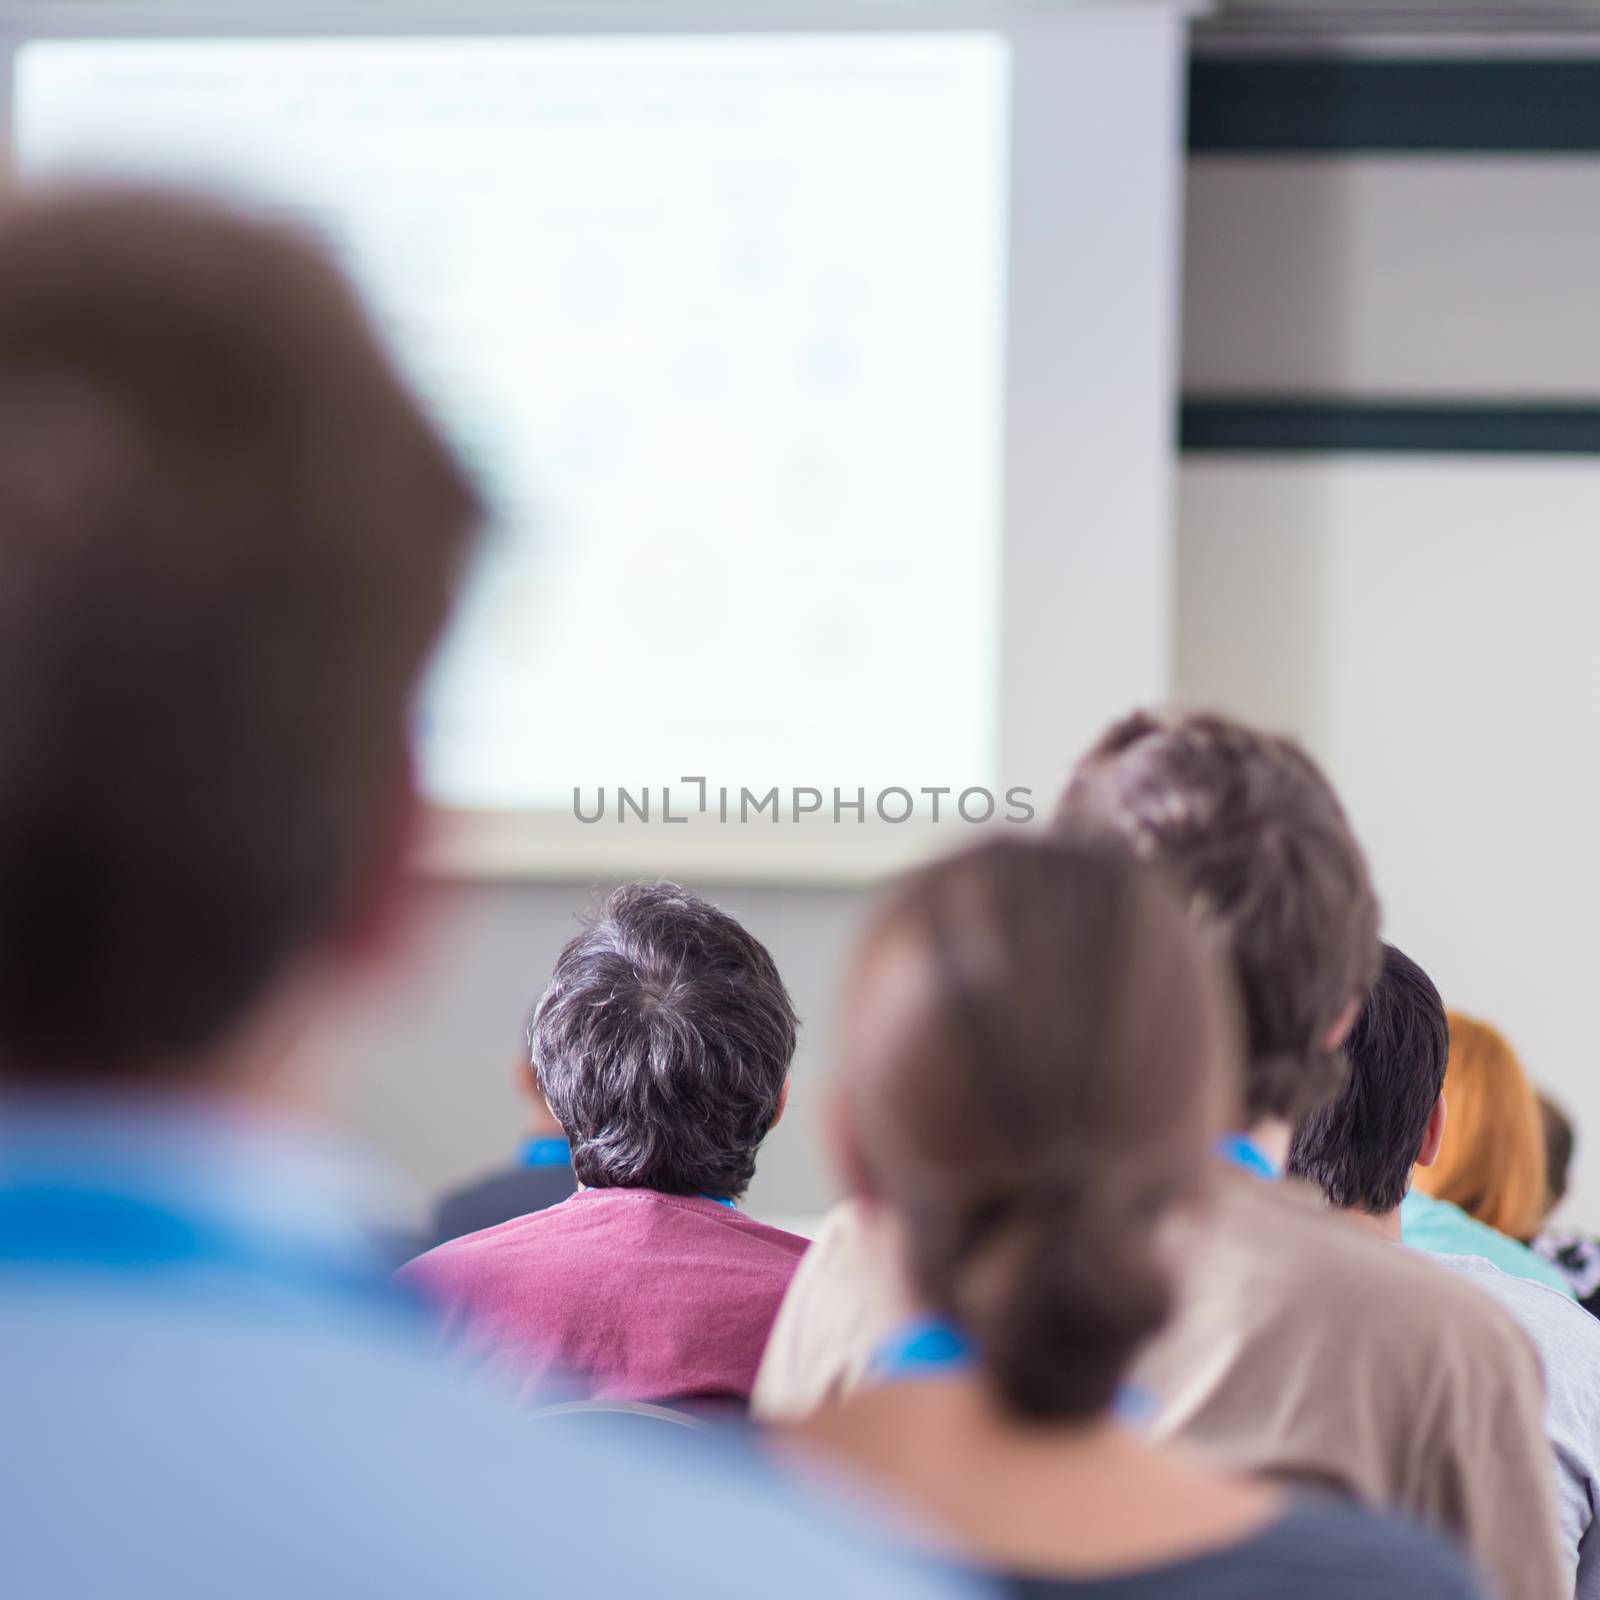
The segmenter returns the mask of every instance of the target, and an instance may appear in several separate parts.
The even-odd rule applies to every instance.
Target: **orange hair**
[[[1415,1169],[1415,1187],[1455,1204],[1480,1221],[1515,1239],[1528,1240],[1540,1230],[1546,1206],[1546,1154],[1537,1096],[1514,1049],[1497,1029],[1484,1022],[1451,1010],[1449,1014],[1449,1053],[1444,1088],[1448,1106],[1442,1150],[1433,1167]]]

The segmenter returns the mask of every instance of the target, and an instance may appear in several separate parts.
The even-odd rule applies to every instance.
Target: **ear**
[[[1324,1038],[1324,1048],[1331,1050],[1336,1050],[1341,1047],[1359,1016],[1363,1002],[1361,997],[1352,995],[1348,1000]]]
[[[1447,1119],[1447,1108],[1445,1095],[1441,1092],[1430,1113],[1421,1147],[1416,1160],[1416,1165],[1429,1168],[1437,1161],[1442,1145]]]

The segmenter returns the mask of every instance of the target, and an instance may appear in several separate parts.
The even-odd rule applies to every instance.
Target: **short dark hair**
[[[926,867],[909,880],[876,920],[846,1008],[845,1086],[863,1186],[891,1207],[903,1226],[913,1283],[924,1304],[972,1337],[987,1378],[1012,1414],[1039,1420],[1087,1418],[1105,1411],[1132,1356],[1169,1313],[1175,1287],[1159,1236],[1164,1216],[1205,1184],[1215,1140],[1236,1110],[1238,1038],[1231,994],[1206,941],[1164,880],[1125,854],[1035,838],[997,840]]]
[[[1326,1043],[1350,1002],[1364,996],[1377,971],[1379,908],[1362,851],[1328,779],[1298,744],[1218,715],[1177,711],[1140,711],[1114,725],[1080,762],[1063,796],[1055,824],[1061,833],[1117,837],[1137,855],[1160,863],[1198,914],[1224,936],[1241,993],[1247,1029],[1245,1112],[1250,1121],[1273,1114],[1294,1122],[1336,1092],[1345,1072],[1338,1050]]]
[[[1449,1052],[1448,1018],[1441,996],[1425,972],[1401,951],[1385,943],[1381,972],[1345,1044],[1350,1078],[1334,1101],[1313,1111],[1295,1132],[1288,1163],[1289,1171],[1318,1185],[1332,1205],[1380,1216],[1390,1214],[1405,1198],[1431,1114],[1444,1085]]]
[[[606,901],[594,923],[565,946],[527,1030],[531,1062],[550,1109],[570,1139],[574,1174],[589,1187],[644,1187],[666,1193],[738,1196],[754,1175],[757,1151],[778,1115],[796,1043],[797,1020],[788,994],[768,950],[732,917],[673,883],[638,883],[621,887]]]
[[[301,950],[359,913],[395,857],[406,817],[408,704],[478,519],[478,499],[428,417],[400,381],[348,285],[309,240],[288,226],[210,203],[152,193],[78,190],[11,200],[0,207],[0,1050],[8,1074],[36,1080],[205,1072],[209,1056]]]

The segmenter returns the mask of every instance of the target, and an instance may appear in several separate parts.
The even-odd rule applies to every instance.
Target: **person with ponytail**
[[[996,841],[923,870],[903,886],[873,923],[846,999],[837,1128],[847,1182],[893,1249],[905,1299],[918,1314],[879,1345],[864,1384],[785,1433],[793,1447],[845,1468],[910,1511],[963,1564],[980,1569],[1014,1596],[1153,1600],[1169,1596],[1466,1597],[1482,1594],[1464,1560],[1433,1537],[1398,1521],[1333,1502],[1315,1502],[1193,1462],[1175,1446],[1143,1440],[1128,1371],[1175,1301],[1169,1230],[1176,1213],[1205,1208],[1217,1139],[1237,1119],[1240,1040],[1230,989],[1182,907],[1144,866],[1083,844]]]
[[[1461,1544],[1502,1600],[1548,1600],[1563,1593],[1564,1564],[1538,1360],[1520,1327],[1487,1297],[1414,1253],[1363,1237],[1331,1215],[1320,1191],[1283,1171],[1295,1127],[1340,1090],[1347,1069],[1341,1046],[1381,965],[1378,900],[1362,847],[1327,776],[1293,740],[1212,713],[1152,708],[1116,722],[1075,766],[1051,830],[1058,840],[1125,856],[1160,874],[1227,971],[1240,1011],[1240,1091],[1223,1139],[1216,1141],[1212,1201],[1204,1227],[1180,1207],[1171,1232],[1181,1283],[1172,1315],[1140,1351],[1137,1369],[1150,1436],[1181,1441],[1231,1470],[1328,1490],[1412,1518]],[[825,1218],[787,1291],[764,1352],[752,1402],[760,1420],[800,1419],[866,1381],[876,1350],[899,1318],[883,1248],[862,1202],[845,1200]],[[1150,1128],[1182,1118],[1182,1108],[1151,1101]],[[1152,982],[1140,1002],[1159,1010],[1172,996]]]

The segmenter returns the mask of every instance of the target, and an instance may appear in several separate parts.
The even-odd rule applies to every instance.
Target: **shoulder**
[[[1151,1600],[1277,1600],[1288,1594],[1299,1600],[1367,1600],[1374,1596],[1404,1596],[1406,1600],[1489,1600],[1485,1587],[1462,1555],[1435,1536],[1397,1518],[1334,1501],[1308,1500],[1295,1503],[1263,1530],[1236,1543],[1167,1565],[1110,1579],[1013,1579],[1008,1588],[1021,1600],[1074,1600],[1100,1595]]]
[[[859,1200],[842,1202],[826,1215],[803,1257],[790,1295],[797,1309],[837,1302],[888,1308],[895,1319],[908,1314],[910,1297],[905,1283],[895,1233],[887,1218]]]
[[[1478,1257],[1442,1256],[1433,1258],[1460,1280],[1493,1299],[1508,1311],[1532,1340],[1540,1358],[1547,1390],[1580,1399],[1586,1409],[1600,1414],[1600,1393],[1594,1389],[1593,1374],[1600,1366],[1600,1321],[1567,1295],[1540,1282],[1513,1275]]]
[[[1315,1190],[1296,1179],[1268,1183],[1257,1180],[1230,1185],[1218,1222],[1220,1230],[1274,1255],[1276,1268],[1321,1300],[1338,1299],[1349,1285],[1415,1290],[1423,1300],[1473,1304],[1476,1298],[1454,1276],[1441,1269],[1430,1255],[1371,1235],[1346,1218],[1330,1211]],[[1415,1306],[1394,1306],[1392,1319],[1400,1324],[1414,1316]],[[1490,1307],[1490,1321],[1498,1320]]]
[[[1600,1323],[1581,1310],[1571,1296],[1539,1279],[1527,1278],[1506,1270],[1495,1262],[1476,1254],[1431,1254],[1429,1260],[1444,1268],[1457,1278],[1489,1294],[1514,1311],[1520,1320],[1537,1320],[1572,1328],[1574,1338],[1591,1339],[1600,1345]]]
[[[1402,1592],[1411,1600],[1482,1600],[1486,1591],[1463,1555],[1437,1536],[1399,1518],[1328,1500],[1302,1499],[1247,1548],[1249,1565],[1288,1584],[1293,1581],[1302,1600]]]
[[[413,1259],[396,1273],[396,1281],[434,1296],[492,1276],[519,1261],[528,1251],[539,1249],[543,1239],[559,1231],[560,1223],[552,1221],[563,1208],[559,1206],[520,1216],[447,1240]]]
[[[849,1200],[836,1205],[825,1217],[815,1233],[807,1258],[807,1272],[813,1276],[827,1271],[849,1276],[861,1271],[871,1274],[879,1267],[883,1246],[883,1230],[874,1228],[869,1210],[861,1201]]]
[[[823,1403],[857,1386],[882,1339],[911,1314],[912,1304],[892,1232],[866,1205],[850,1200],[828,1214],[803,1258],[782,1302],[761,1363],[752,1399],[753,1411],[765,1420],[789,1419],[810,1414]]]
[[[522,1214],[557,1202],[573,1192],[572,1182],[560,1182],[561,1175],[519,1167],[497,1170],[442,1194],[434,1210],[436,1237],[442,1242],[476,1232]]]
[[[1290,1318],[1306,1333],[1354,1350],[1380,1348],[1398,1383],[1409,1383],[1425,1370],[1435,1382],[1449,1383],[1451,1373],[1464,1367],[1480,1374],[1502,1369],[1537,1382],[1537,1363],[1527,1337],[1507,1310],[1426,1254],[1369,1236],[1329,1210],[1309,1186],[1293,1181],[1270,1183],[1242,1179],[1226,1186],[1215,1224],[1223,1248],[1281,1318]]]

